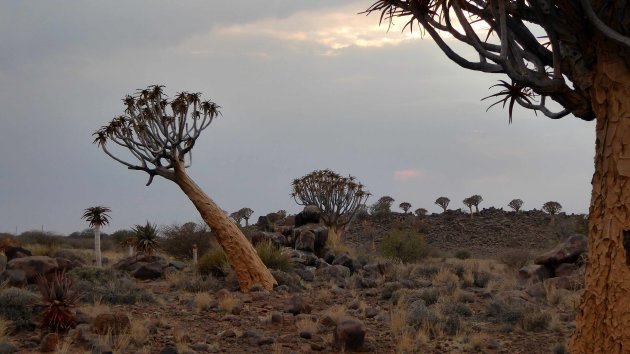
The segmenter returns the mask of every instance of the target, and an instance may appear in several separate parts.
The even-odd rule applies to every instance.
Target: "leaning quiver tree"
[[[297,204],[305,206],[312,205],[316,206],[321,210],[321,215],[320,219],[329,230],[329,237],[333,242],[337,242],[341,239],[341,235],[346,226],[353,218],[360,206],[366,202],[370,194],[361,183],[357,182],[355,177],[352,176],[344,177],[331,170],[317,170],[297,179],[292,182],[292,191],[291,195]]]
[[[572,354],[595,353],[625,353],[630,351],[630,256],[630,243],[625,241],[630,234],[630,98],[630,2],[622,0],[378,0],[365,11],[380,13],[380,19],[390,23],[399,17],[407,28],[413,30],[415,24],[432,38],[448,58],[464,68],[482,72],[508,75],[509,80],[496,85],[502,90],[489,96],[499,99],[496,103],[509,106],[509,122],[515,104],[553,119],[558,119],[570,115],[588,121],[596,120],[595,168],[589,216],[588,255],[582,304],[576,320],[576,330],[568,347]],[[478,54],[477,58],[462,54],[461,47],[469,47]],[[487,33],[481,33],[481,24],[487,27]]]
[[[213,200],[208,197],[186,172],[192,161],[192,150],[200,135],[220,113],[218,104],[208,100],[202,100],[200,93],[180,92],[171,100],[163,93],[163,86],[154,85],[123,98],[126,113],[117,117],[94,133],[96,137],[94,141],[108,156],[132,170],[144,171],[150,176],[146,186],[151,184],[155,176],[160,176],[177,184],[192,202],[214,234],[227,255],[229,262],[236,274],[242,291],[248,291],[251,286],[257,283],[270,290],[276,282],[270,272],[260,259],[254,248],[239,229]],[[119,156],[126,152],[127,160]]]
[[[447,212],[446,211],[450,202],[450,199],[446,197],[440,197],[436,199],[434,203],[439,206],[443,209],[443,212]]]

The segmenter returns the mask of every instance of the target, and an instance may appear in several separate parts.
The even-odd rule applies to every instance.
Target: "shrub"
[[[442,326],[443,331],[448,335],[452,335],[450,336],[456,335],[459,331],[461,326],[461,322],[459,316],[455,315],[448,315]]]
[[[514,324],[518,322],[522,319],[524,315],[526,310],[524,306],[514,303],[499,300],[495,301],[492,301],[486,304],[486,314],[491,317],[492,317],[494,322],[499,323],[503,323]]]
[[[506,265],[511,268],[515,269],[519,269],[528,264],[532,257],[530,252],[526,250],[521,250],[516,249],[507,251],[500,255],[499,260]]]
[[[139,302],[147,302],[152,303],[154,299],[150,292],[136,285],[134,281],[122,273],[118,274],[114,270],[110,269],[91,267],[82,267],[74,269],[68,273],[75,281],[75,287],[81,295],[80,300],[84,302],[93,302],[98,301],[109,304],[133,304]]]
[[[521,325],[524,330],[527,331],[539,332],[548,329],[550,324],[552,320],[552,316],[546,311],[527,311],[522,318],[520,322]]]
[[[32,317],[36,312],[35,305],[39,304],[41,300],[39,296],[27,290],[12,287],[0,291],[0,316],[8,320],[13,321],[16,330],[22,330],[26,329],[30,330],[34,328],[34,324],[32,322]]]
[[[426,304],[427,305],[431,305],[437,303],[440,294],[438,289],[433,287],[428,288],[424,289],[420,292],[419,296]]]
[[[268,268],[280,270],[286,272],[290,272],[293,268],[293,262],[289,253],[285,252],[276,245],[269,241],[261,242],[256,245],[255,248],[258,254],[262,261]]]
[[[474,278],[473,285],[477,287],[484,288],[488,283],[491,277],[491,274],[487,272],[483,271],[474,271],[473,274]]]
[[[442,313],[446,316],[456,315],[457,316],[468,317],[472,316],[472,312],[468,306],[464,304],[448,301],[441,304]]]
[[[213,291],[219,290],[221,287],[216,278],[210,275],[206,276],[203,276],[199,274],[193,274],[191,275],[179,272],[166,274],[166,278],[171,288],[182,291],[185,291],[193,293]]]
[[[222,248],[217,246],[213,248],[204,254],[198,261],[197,266],[197,270],[199,274],[204,275],[225,276],[229,268],[229,264],[226,253]]]
[[[417,329],[421,328],[423,326],[433,324],[438,322],[439,320],[438,316],[421,301],[413,302],[409,307],[407,317],[407,324]]]
[[[206,226],[192,222],[189,222],[182,225],[175,224],[170,226],[162,227],[163,238],[160,245],[162,250],[168,254],[180,259],[192,259],[192,251],[193,245],[197,244],[198,254],[203,255],[215,245],[215,236]]]
[[[425,257],[427,253],[425,238],[423,234],[415,232],[411,230],[393,230],[387,237],[382,240],[379,246],[381,255],[388,258],[398,259],[405,263],[409,263],[417,261]]]
[[[471,254],[469,251],[465,250],[457,250],[459,251],[455,252],[454,257],[458,259],[462,259],[462,260],[471,258]]]

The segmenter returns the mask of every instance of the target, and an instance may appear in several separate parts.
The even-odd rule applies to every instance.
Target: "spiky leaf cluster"
[[[145,225],[137,225],[131,230],[134,232],[136,240],[135,249],[139,252],[147,254],[152,254],[156,252],[158,248],[159,244],[159,237],[157,227],[147,221]]]
[[[38,289],[42,297],[44,308],[41,314],[41,327],[47,329],[51,329],[55,331],[63,331],[67,330],[73,326],[76,320],[76,314],[74,310],[77,304],[79,298],[79,294],[74,288],[73,280],[62,272],[53,274],[49,279],[42,275],[38,275],[37,280]]]
[[[292,191],[291,195],[298,204],[306,206],[309,205],[316,205],[321,211],[321,219],[326,225],[330,226],[343,227],[348,224],[355,214],[360,205],[365,203],[370,194],[361,183],[357,182],[355,177],[352,176],[344,177],[331,170],[317,170],[297,179],[292,182]]]
[[[509,104],[510,123],[514,104],[540,112],[554,120],[571,114],[585,120],[593,120],[595,115],[591,100],[591,91],[597,66],[599,43],[603,43],[621,53],[627,53],[630,48],[630,4],[626,1],[585,0],[578,1],[520,0],[378,0],[364,12],[380,14],[380,23],[387,23],[389,29],[401,22],[400,29],[414,31],[414,25],[421,28],[421,34],[428,34],[449,59],[464,68],[481,72],[508,75],[510,82],[502,80],[499,85],[504,90],[489,97],[502,97],[497,103]],[[630,66],[630,56],[624,54],[619,58]],[[562,109],[556,109],[548,104],[550,99],[557,102]],[[468,49],[474,50],[478,56],[470,56]]]
[[[82,219],[86,220],[89,224],[91,228],[97,225],[101,226],[105,225],[109,223],[109,216],[107,213],[111,212],[110,208],[103,206],[96,206],[94,207],[86,208],[82,216]]]
[[[202,100],[200,93],[179,92],[170,100],[163,91],[164,86],[154,85],[141,90],[133,95],[127,95],[123,100],[125,107],[125,113],[115,118],[107,125],[102,127],[94,133],[94,141],[107,155],[130,169],[146,171],[150,176],[147,186],[151,183],[155,174],[170,179],[174,178],[170,170],[174,168],[175,164],[188,159],[186,167],[190,166],[192,159],[191,152],[200,134],[220,113],[218,105],[210,100]],[[121,150],[126,151],[131,160],[126,160],[115,155],[111,149],[111,144]]]

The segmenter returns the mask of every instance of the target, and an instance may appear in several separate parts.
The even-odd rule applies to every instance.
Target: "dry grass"
[[[403,306],[395,306],[390,313],[390,325],[391,331],[395,337],[399,337],[402,335],[403,331],[407,324],[407,317],[408,309]]]
[[[194,301],[194,305],[197,312],[207,311],[211,308],[212,298],[210,294],[206,292],[203,292],[195,294]]]
[[[415,341],[416,335],[408,331],[406,331],[396,338],[396,354],[406,354],[415,353],[417,348],[416,339]]]
[[[314,334],[318,333],[318,326],[317,322],[309,318],[301,318],[296,321],[296,325],[298,332],[308,332]]]
[[[9,328],[10,322],[0,317],[0,342],[4,342],[7,341],[8,337]]]
[[[474,281],[474,274],[472,270],[473,269],[466,268],[462,276],[463,285],[466,287],[469,287],[473,285]]]
[[[499,279],[490,279],[486,286],[487,291],[492,291],[503,292],[515,289],[517,285],[517,279],[514,277],[506,276]]]
[[[562,310],[576,313],[579,309],[581,302],[582,291],[573,292],[567,291],[561,298],[560,303],[559,301],[558,307]]]
[[[554,306],[558,305],[560,302],[562,298],[562,294],[559,290],[554,284],[550,282],[545,280],[543,284],[545,291],[545,298],[548,304]]]
[[[342,317],[346,315],[347,311],[346,306],[344,305],[334,305],[325,312],[327,317],[329,317],[335,323],[337,323]]]
[[[432,280],[433,285],[441,285],[446,286],[446,289],[449,295],[453,294],[459,286],[459,277],[450,270],[446,268],[441,268],[434,276]]]
[[[52,253],[60,248],[60,246],[55,244],[47,245],[36,243],[32,244],[27,244],[23,246],[25,248],[31,251],[34,256],[48,256]]]
[[[187,333],[185,329],[180,327],[176,327],[173,331],[173,335],[174,337],[177,350],[178,353],[183,353],[187,351],[188,351],[187,343],[190,342],[190,338]]]
[[[149,321],[145,319],[132,319],[131,324],[130,333],[131,341],[136,347],[141,347],[145,344],[149,337],[149,332],[148,327]]]
[[[480,333],[476,333],[471,335],[468,339],[468,346],[467,344],[468,349],[474,352],[478,352],[483,351],[484,348],[489,338],[489,335],[485,333],[481,332]]]
[[[95,299],[95,301],[91,304],[84,304],[79,307],[79,310],[87,315],[91,317],[95,317],[100,314],[104,313],[111,312],[111,308],[107,305],[102,303],[100,299]]]
[[[117,262],[126,257],[127,254],[126,251],[111,250],[107,250],[102,252],[102,256],[103,258],[107,258],[109,260],[109,264],[113,264]]]
[[[227,313],[231,313],[238,304],[238,299],[237,299],[232,295],[233,294],[228,292],[223,296],[218,299],[218,305],[221,310]]]

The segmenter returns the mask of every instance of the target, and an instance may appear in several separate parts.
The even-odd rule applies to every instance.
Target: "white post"
[[[133,245],[129,244],[131,245],[128,245],[128,257],[132,257],[134,254],[134,249]]]
[[[196,244],[193,244],[193,250],[192,248],[193,256],[193,264],[196,265],[198,261],[198,249]]]

